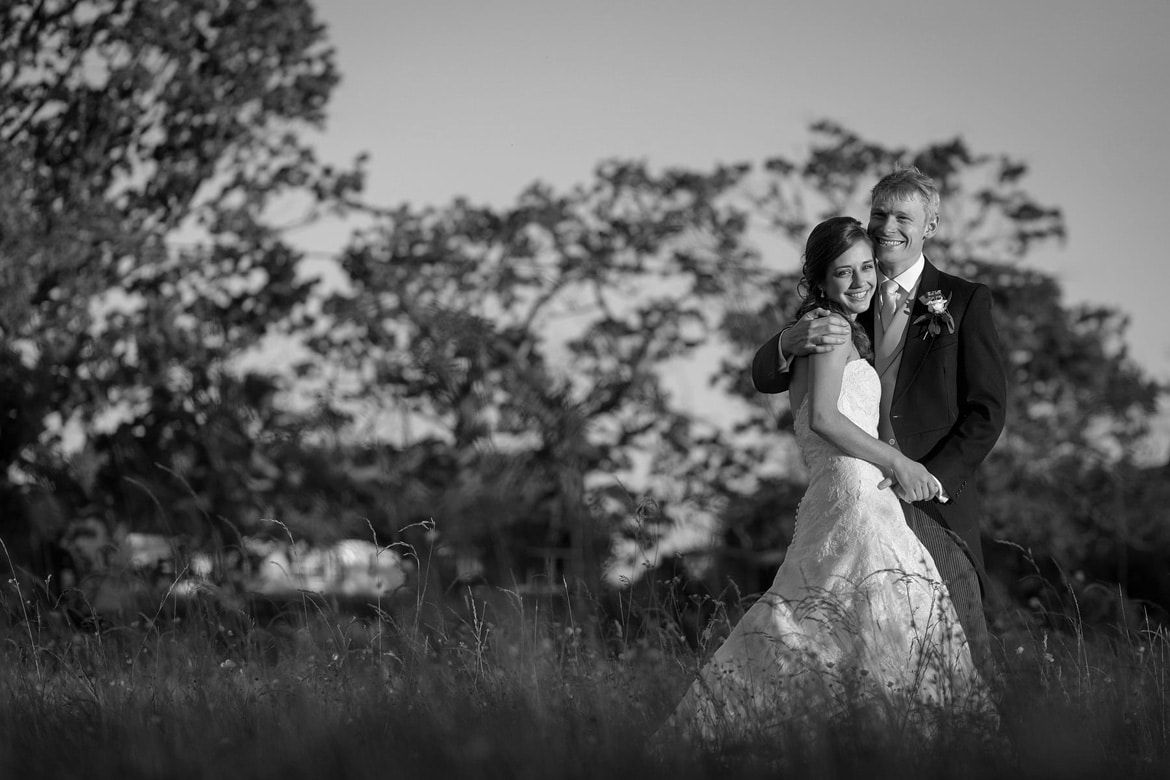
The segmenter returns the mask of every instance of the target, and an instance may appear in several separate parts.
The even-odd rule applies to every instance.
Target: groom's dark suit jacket
[[[1006,382],[997,333],[991,314],[990,288],[941,272],[927,260],[907,326],[905,345],[892,399],[891,422],[899,447],[907,456],[924,464],[940,481],[950,501],[946,503],[920,502],[916,505],[959,537],[966,547],[981,577],[985,576],[979,526],[982,503],[974,484],[976,471],[1000,435],[1005,420]],[[778,334],[757,350],[752,369],[753,384],[760,393],[778,393],[788,390],[788,373],[778,373]],[[949,310],[955,322],[955,332],[926,337],[926,322],[914,324],[927,311],[920,297],[935,289],[950,299]],[[857,318],[873,339],[874,306]]]

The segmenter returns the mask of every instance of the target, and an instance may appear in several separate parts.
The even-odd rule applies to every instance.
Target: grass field
[[[308,595],[262,622],[215,598],[181,603],[166,597],[119,621],[54,609],[10,580],[0,599],[0,778],[480,778],[934,777],[1162,777],[1170,773],[1170,645],[1162,628],[1092,629],[1073,621],[1045,629],[1033,617],[1005,620],[1000,636],[1003,680],[998,692],[1002,723],[1000,740],[967,740],[950,735],[925,743],[890,730],[862,735],[843,724],[826,729],[816,744],[712,753],[681,744],[656,753],[646,749],[646,739],[670,712],[721,632],[713,631],[706,647],[693,648],[664,620],[616,621],[596,611],[481,589],[475,598],[457,599],[428,615],[408,598],[370,605],[360,617]]]

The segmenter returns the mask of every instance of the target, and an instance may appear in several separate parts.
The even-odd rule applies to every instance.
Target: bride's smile
[[[859,241],[833,260],[824,283],[825,294],[828,299],[837,302],[848,312],[853,315],[860,314],[868,309],[876,287],[876,262],[872,248],[867,241]]]

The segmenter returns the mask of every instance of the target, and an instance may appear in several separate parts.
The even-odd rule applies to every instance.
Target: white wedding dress
[[[831,718],[865,713],[885,723],[932,731],[940,713],[971,712],[994,716],[987,690],[974,667],[961,626],[932,559],[906,523],[900,503],[891,490],[877,488],[884,476],[875,465],[846,455],[809,430],[807,401],[795,415],[795,434],[809,473],[809,484],[798,510],[794,539],[770,589],[748,611],[701,671],[664,728],[718,743],[781,736]],[[867,362],[857,359],[845,365],[838,408],[858,426],[876,436],[881,388],[878,375]]]

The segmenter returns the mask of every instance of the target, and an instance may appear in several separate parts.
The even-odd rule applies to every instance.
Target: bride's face
[[[850,248],[833,260],[828,270],[823,286],[827,298],[841,304],[847,312],[856,315],[868,309],[876,287],[877,270],[873,249],[867,242],[859,241]]]

